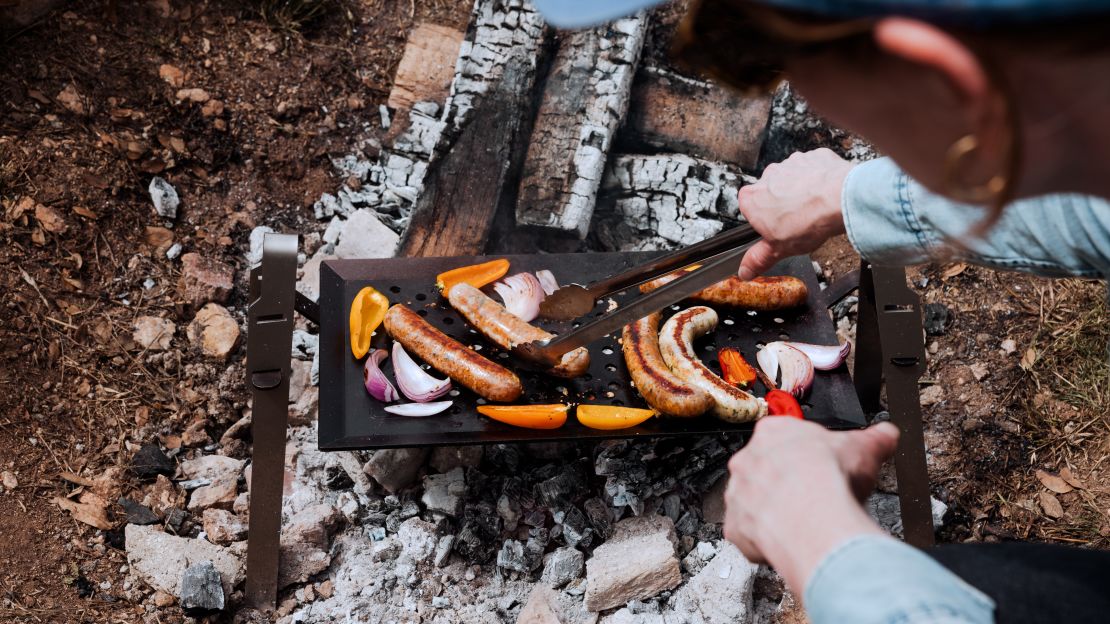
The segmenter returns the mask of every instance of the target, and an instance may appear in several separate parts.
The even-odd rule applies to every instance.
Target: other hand
[[[758,422],[750,443],[732,457],[729,463],[730,476],[725,495],[726,510],[723,533],[751,561],[772,564],[798,596],[804,591],[805,583],[822,558],[842,542],[857,535],[884,533],[863,509],[861,504],[875,486],[879,467],[895,452],[899,431],[891,423],[882,423],[864,430],[834,433],[815,423],[784,417],[768,417]]]
[[[780,163],[769,165],[758,182],[742,187],[739,192],[739,210],[762,237],[744,256],[738,273],[741,279],[750,279],[763,273],[783,258],[812,252],[828,239],[845,231],[841,208],[841,195],[844,181],[854,164],[841,158],[829,149],[823,148],[808,152],[796,152]]]

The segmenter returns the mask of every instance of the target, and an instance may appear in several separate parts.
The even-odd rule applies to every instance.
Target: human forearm
[[[864,511],[862,507],[842,483],[837,485],[815,489],[807,502],[807,506],[814,510],[821,510],[819,518],[813,514],[799,514],[780,517],[762,529],[758,538],[768,562],[783,578],[796,595],[802,595],[808,581],[821,562],[840,545],[855,537],[870,535],[885,536],[880,528]]]

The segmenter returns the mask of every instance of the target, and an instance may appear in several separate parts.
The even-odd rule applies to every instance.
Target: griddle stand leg
[[[935,539],[932,517],[918,381],[926,366],[920,297],[908,287],[905,269],[900,267],[877,267],[863,261],[859,273],[859,299],[854,382],[864,412],[874,414],[882,409],[880,393],[885,378],[891,419],[901,433],[894,460],[905,542],[920,548],[933,546]],[[830,285],[830,297],[836,297],[838,288]]]
[[[279,563],[281,518],[293,328],[298,240],[295,235],[265,234],[261,263],[250,273],[247,345],[247,382],[252,394],[252,453],[245,597],[248,605],[271,614],[276,606]]]

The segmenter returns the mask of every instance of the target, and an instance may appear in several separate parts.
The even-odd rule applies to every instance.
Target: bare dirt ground
[[[0,335],[0,620],[18,622],[141,622],[146,612],[127,589],[118,496],[141,499],[151,490],[126,472],[137,445],[157,440],[169,449],[217,441],[245,406],[241,367],[207,360],[194,351],[183,330],[189,319],[176,295],[176,265],[164,252],[173,243],[238,267],[230,308],[240,311],[245,299],[242,257],[247,235],[261,215],[293,232],[311,222],[311,202],[338,184],[328,158],[382,138],[377,109],[384,101],[409,28],[418,20],[464,28],[470,2],[363,0],[302,25],[260,15],[261,2],[135,1],[121,1],[114,17],[103,3],[74,3],[30,29],[0,39],[0,276],[4,296]],[[1052,282],[969,267],[947,266],[913,270],[910,277],[926,301],[947,304],[955,318],[931,348],[928,417],[933,483],[952,510],[942,536],[949,541],[1025,538],[1110,547],[1110,420],[1110,371],[1105,358],[1110,331],[1102,284],[1074,281]],[[148,354],[131,340],[134,319],[143,315],[165,316],[178,326],[169,351]],[[105,532],[76,520],[53,500],[89,491],[108,503]],[[182,196],[182,210],[172,227],[154,214],[146,188],[155,173],[168,179]],[[844,242],[825,248],[817,258],[836,275],[856,265]],[[181,619],[172,609],[155,614],[164,622]]]
[[[311,218],[311,203],[336,186],[328,155],[350,153],[354,146],[379,137],[378,105],[384,103],[410,27],[419,20],[465,28],[470,3],[441,0],[351,2],[296,30],[279,15],[264,20],[260,10],[280,2],[170,2],[120,2],[114,18],[105,3],[73,3],[28,30],[0,38],[0,259],[4,297],[0,326],[0,468],[6,476],[0,502],[0,621],[57,622],[140,621],[144,609],[125,600],[121,531],[102,532],[74,520],[51,500],[83,487],[62,479],[63,472],[94,478],[114,469],[97,493],[110,504],[139,485],[125,473],[137,444],[156,440],[181,445],[180,433],[195,423],[198,445],[217,438],[238,417],[246,399],[240,369],[205,360],[189,348],[181,302],[176,300],[176,265],[164,255],[171,241],[239,268],[231,307],[244,304],[242,256],[248,233],[261,214],[295,232]],[[146,354],[131,339],[133,320],[142,315],[166,316],[179,325],[170,351]],[[182,207],[174,225],[155,216],[146,188],[153,174],[164,176],[181,193]],[[123,517],[113,504],[107,521],[119,528]]]

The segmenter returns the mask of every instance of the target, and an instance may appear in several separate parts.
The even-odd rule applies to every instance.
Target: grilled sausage
[[[690,296],[691,300],[713,305],[719,305],[761,311],[771,311],[791,308],[803,305],[807,302],[808,291],[804,281],[792,276],[764,276],[745,281],[734,275],[723,281],[708,287]],[[678,271],[645,283],[640,286],[641,292],[646,293],[656,289],[684,275],[686,271]]]
[[[553,335],[520,319],[478,289],[466,283],[458,283],[447,292],[448,301],[469,323],[490,340],[504,349],[512,349],[515,345],[540,340],[551,339]],[[563,355],[560,364],[547,371],[552,375],[567,378],[573,378],[585,374],[589,367],[589,352],[581,347]]]
[[[498,402],[513,402],[524,392],[520,379],[512,372],[496,364],[441,332],[404,305],[396,304],[389,309],[384,318],[384,326],[391,337],[437,370],[486,399]]]
[[[694,417],[703,413],[713,405],[713,400],[708,393],[674,375],[663,360],[659,347],[659,327],[661,315],[657,312],[625,326],[622,332],[622,348],[626,364],[636,388],[650,406],[662,414],[681,417]]]
[[[694,352],[693,340],[697,337],[713,331],[718,324],[718,315],[711,308],[696,306],[679,312],[670,318],[664,325],[659,338],[662,357],[675,375],[708,393],[715,402],[710,412],[722,420],[734,423],[751,422],[767,414],[767,405],[764,399],[755,397],[727,383],[703,365]]]

